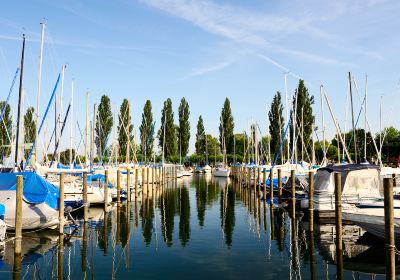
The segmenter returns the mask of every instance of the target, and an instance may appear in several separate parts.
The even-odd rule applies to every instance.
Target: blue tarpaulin
[[[16,175],[22,175],[24,179],[23,182],[23,196],[25,201],[29,203],[35,204],[46,203],[51,207],[55,209],[59,209],[59,189],[34,172],[20,172],[16,173],[0,173],[0,191],[11,190],[16,190]]]

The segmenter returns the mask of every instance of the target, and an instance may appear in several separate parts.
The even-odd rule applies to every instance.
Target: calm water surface
[[[141,202],[125,204],[118,210],[115,206],[106,214],[102,209],[90,208],[90,222],[74,230],[68,229],[68,233],[61,241],[55,231],[43,231],[25,234],[22,245],[23,255],[21,260],[14,260],[14,242],[7,242],[0,261],[0,279],[16,278],[33,279],[56,279],[60,277],[67,279],[132,279],[262,279],[336,279],[334,225],[315,225],[314,237],[309,235],[307,219],[299,213],[294,224],[289,214],[281,209],[272,209],[257,199],[251,191],[242,189],[225,179],[216,179],[210,176],[197,175],[190,178],[179,179],[177,185],[172,182],[162,190],[156,190]],[[344,279],[384,279],[383,275],[375,275],[384,272],[384,247],[382,242],[372,237],[356,226],[345,226],[344,231]]]

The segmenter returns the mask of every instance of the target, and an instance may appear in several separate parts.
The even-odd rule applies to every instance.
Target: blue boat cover
[[[0,219],[3,220],[4,220],[5,212],[5,205],[4,205],[0,203]]]
[[[54,209],[59,209],[59,189],[34,172],[19,172],[17,173],[0,173],[0,190],[16,190],[16,175],[22,175],[24,179],[23,184],[23,192],[24,200],[29,203],[36,204],[45,203]]]
[[[105,175],[101,174],[95,174],[91,175],[88,175],[87,178],[87,182],[90,182],[99,181],[103,183],[105,182]],[[113,186],[109,181],[108,186],[109,188],[113,188]]]

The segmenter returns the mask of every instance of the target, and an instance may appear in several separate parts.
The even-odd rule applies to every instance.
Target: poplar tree
[[[181,156],[185,157],[188,153],[189,149],[190,131],[189,115],[190,116],[189,106],[184,96],[181,100],[179,108],[179,117],[178,138],[178,148],[180,149],[181,155]]]
[[[295,91],[293,98],[293,107],[295,111],[296,129],[296,138],[293,138],[293,121],[290,126],[291,143],[296,142],[298,158],[300,154],[304,142],[304,160],[308,159],[307,154],[308,154],[311,160],[312,140],[313,125],[315,121],[315,117],[313,113],[312,105],[314,104],[314,96],[310,95],[304,83],[304,80],[299,80],[298,88]],[[303,129],[303,140],[301,133]]]
[[[128,134],[132,142],[131,148],[133,144],[133,136],[132,134],[133,130],[133,126],[131,122],[131,117],[129,113],[129,101],[126,99],[124,99],[120,107],[119,120],[119,124],[117,128],[118,132],[119,154],[120,156],[125,157],[126,157],[128,140]]]
[[[144,107],[142,115],[142,121],[141,125],[139,129],[140,133],[141,147],[141,151],[143,158],[143,159],[148,160],[152,157],[153,153],[154,137],[153,116],[152,109],[152,105],[150,100],[147,100],[144,106]]]
[[[26,112],[24,116],[24,142],[27,143],[33,143],[35,139],[36,135],[36,124],[34,118],[34,109],[33,107],[29,107]],[[25,146],[24,148],[24,153],[26,158],[27,157],[29,153],[29,149],[25,150]]]
[[[164,102],[164,106],[162,110],[161,125],[160,129],[158,133],[159,145],[162,150],[164,147],[164,158],[168,158],[177,154],[177,143],[175,127],[174,120],[174,115],[172,107],[172,102],[170,98],[169,98]],[[164,137],[164,129],[165,131],[165,140]]]
[[[7,106],[5,101],[1,101],[3,102],[0,102],[0,160],[2,161],[4,157],[9,157],[11,152],[10,140],[9,137],[12,137],[12,122],[10,105],[8,103]],[[8,147],[2,146],[4,145],[9,145]]]
[[[197,127],[196,139],[195,146],[196,154],[200,155],[204,155],[205,153],[205,146],[206,148],[205,141],[205,131],[204,127],[203,120],[202,116],[200,115],[198,120]]]
[[[95,134],[95,143],[98,149],[100,158],[103,154],[103,152],[106,148],[107,142],[113,125],[113,119],[110,102],[110,98],[106,95],[103,95],[99,104],[96,117]]]
[[[274,95],[270,110],[268,113],[269,125],[270,140],[270,144],[271,154],[275,155],[278,151],[281,140],[283,136],[284,126],[283,110],[283,106],[281,100],[281,94],[279,91]]]
[[[222,152],[223,150],[223,141],[225,141],[226,148],[226,152],[229,154],[233,154],[234,152],[234,121],[231,110],[229,98],[226,98],[223,107],[221,111],[220,125],[219,128],[220,134],[219,138],[221,146]]]

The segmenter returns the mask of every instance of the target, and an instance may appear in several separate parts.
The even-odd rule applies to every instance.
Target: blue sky
[[[219,115],[225,97],[230,97],[237,133],[245,130],[252,119],[258,121],[265,133],[267,126],[266,109],[277,89],[284,93],[284,72],[288,71],[288,89],[291,96],[300,78],[305,79],[311,94],[316,96],[315,112],[319,124],[319,85],[324,84],[336,115],[344,128],[345,112],[345,96],[347,89],[347,72],[351,71],[358,83],[360,93],[364,93],[365,75],[368,74],[369,118],[375,132],[379,127],[379,99],[383,95],[384,125],[400,126],[396,114],[400,104],[399,74],[399,59],[400,40],[397,35],[400,28],[400,2],[387,0],[291,1],[274,1],[258,0],[248,1],[176,0],[54,1],[37,0],[33,1],[5,1],[1,4],[0,35],[0,99],[5,99],[15,70],[18,66],[21,46],[20,39],[22,32],[27,34],[27,45],[24,86],[26,93],[25,105],[36,105],[40,25],[44,18],[47,20],[44,52],[41,109],[46,104],[63,63],[67,63],[65,86],[65,103],[69,102],[71,79],[75,79],[76,116],[84,126],[84,92],[89,89],[91,102],[99,102],[101,94],[108,94],[115,105],[119,105],[124,97],[130,99],[133,107],[132,116],[136,129],[140,123],[141,113],[146,99],[151,99],[158,126],[162,103],[167,97],[172,97],[176,119],[180,98],[185,96],[191,108],[192,152],[197,119],[202,113],[207,132],[217,135]],[[333,123],[326,112],[328,132],[333,135]],[[16,111],[17,86],[11,99]],[[360,106],[356,98],[356,113]]]

